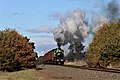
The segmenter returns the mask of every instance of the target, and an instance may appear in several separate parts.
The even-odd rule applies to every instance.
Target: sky
[[[66,13],[68,13],[74,10],[79,9],[84,10],[82,11],[86,12],[87,17],[90,19],[90,18],[96,11],[96,14],[99,14],[100,12],[99,8],[104,4],[108,3],[111,0],[0,0],[0,30],[2,30],[6,28],[11,28],[15,29],[21,34],[24,36],[27,36],[31,41],[35,43],[36,48],[35,50],[38,54],[38,56],[43,55],[44,55],[44,52],[57,47],[56,43],[54,39],[53,33],[52,33],[57,26],[58,28],[58,26],[60,22],[60,18]],[[91,39],[91,36],[90,38],[86,38],[86,40],[85,44],[87,45]],[[120,0],[118,0],[119,1],[120,3]]]

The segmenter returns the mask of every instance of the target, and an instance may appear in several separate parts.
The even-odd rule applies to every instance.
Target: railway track
[[[99,71],[107,72],[116,73],[120,73],[120,69],[116,69],[104,68],[92,68],[81,66],[69,65],[56,65],[59,66],[68,67],[80,69],[90,70]],[[39,70],[43,69],[45,65],[38,65],[40,66],[35,69]],[[48,64],[46,65],[50,65],[52,64]],[[56,66],[55,64],[54,66]]]
[[[64,67],[68,67],[81,69],[89,70],[100,71],[107,72],[116,73],[120,73],[120,69],[114,69],[102,68],[92,68],[81,66],[69,65],[63,65]]]

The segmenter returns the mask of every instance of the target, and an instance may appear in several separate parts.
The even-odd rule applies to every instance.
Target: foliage
[[[117,20],[119,21],[108,23],[109,24],[104,24],[96,33],[94,38],[92,42],[89,46],[89,48],[87,52],[87,62],[90,67],[106,67],[110,64],[116,61],[120,60],[120,20]]]
[[[39,56],[36,61],[36,65],[39,65],[44,63],[43,56]]]
[[[7,30],[0,31],[0,69],[4,71],[4,70],[9,71],[19,70],[21,68],[30,68],[35,67],[36,53],[34,51],[33,47],[34,47],[33,43],[30,43],[28,38],[18,34],[15,30],[9,29],[5,29]]]
[[[84,54],[82,51],[83,51],[84,47],[82,43],[80,42],[76,42],[74,43],[69,46],[69,49],[70,51],[66,57],[66,59],[70,61],[79,60],[83,58]]]

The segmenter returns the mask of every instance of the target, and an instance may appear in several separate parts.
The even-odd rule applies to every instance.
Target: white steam
[[[88,24],[88,22],[86,18],[86,14],[82,11],[78,9],[76,10],[75,10],[70,14],[66,16],[68,17],[60,19],[60,23],[56,29],[54,31],[54,38],[57,42],[59,38],[60,40],[58,41],[61,41],[61,45],[66,45],[68,43],[80,42],[84,41],[84,38],[88,36],[89,29]]]

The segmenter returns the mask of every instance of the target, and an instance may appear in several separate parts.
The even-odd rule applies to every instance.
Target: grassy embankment
[[[16,72],[0,72],[0,80],[38,80],[38,78],[36,74],[35,75],[35,70],[33,69],[27,69],[29,70],[24,70]]]

